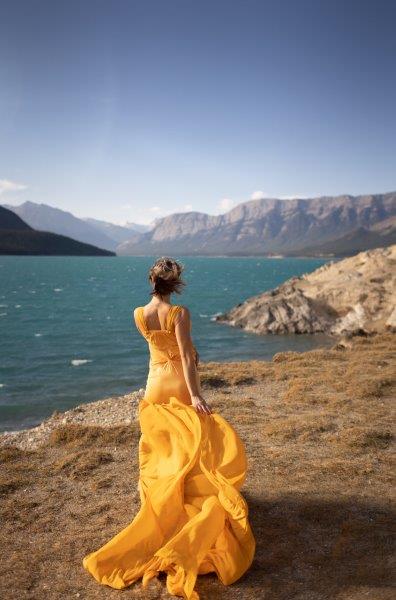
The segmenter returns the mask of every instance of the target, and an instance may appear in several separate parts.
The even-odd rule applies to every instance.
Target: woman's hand
[[[203,397],[199,395],[194,395],[196,396],[191,396],[191,400],[192,404],[196,410],[198,412],[204,414],[211,414],[211,409]]]

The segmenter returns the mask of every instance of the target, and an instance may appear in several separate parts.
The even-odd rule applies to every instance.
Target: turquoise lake
[[[130,392],[145,385],[148,366],[148,345],[135,328],[132,315],[134,307],[145,304],[149,301],[150,286],[147,280],[147,272],[156,257],[32,257],[0,256],[0,318],[1,338],[0,361],[0,431],[32,427],[55,410],[62,411],[82,403]],[[176,257],[185,265],[184,278],[188,285],[182,295],[174,295],[171,302],[188,306],[192,316],[192,335],[202,361],[228,361],[271,358],[276,352],[288,350],[302,351],[320,346],[329,346],[334,342],[325,335],[258,336],[211,320],[216,313],[223,312],[250,296],[275,287],[292,276],[310,272],[327,261],[323,259],[292,258],[272,259],[259,258],[191,257]]]

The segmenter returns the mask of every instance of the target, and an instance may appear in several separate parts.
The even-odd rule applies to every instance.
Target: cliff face
[[[372,229],[396,215],[396,192],[392,193],[362,196],[345,196],[287,200],[271,199],[261,199],[240,204],[225,214],[215,216],[197,212],[173,214],[159,220],[152,229],[117,247],[117,254],[126,255],[161,254],[195,254],[208,255],[219,254],[232,255],[280,253],[287,254],[309,249],[309,254],[321,253],[320,247],[329,242],[333,242],[355,231],[353,241],[343,240],[343,251],[350,254],[359,249],[366,249],[365,231],[370,232],[368,236],[380,236],[382,228],[372,233]],[[386,230],[388,244],[396,240],[396,230],[394,224]],[[337,243],[332,243],[330,253],[337,249]]]
[[[359,331],[374,332],[396,331],[396,244],[385,248],[379,248],[361,253],[341,261],[327,263],[312,273],[290,279],[276,288],[250,298],[224,314],[216,316],[216,320],[259,334],[308,333],[324,332],[334,335]]]

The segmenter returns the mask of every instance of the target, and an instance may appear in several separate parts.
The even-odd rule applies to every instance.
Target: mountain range
[[[199,212],[185,212],[170,215],[157,221],[154,227],[147,232],[136,234],[134,239],[121,244],[115,251],[120,255],[157,255],[161,254],[200,255],[271,255],[275,254],[290,255],[319,255],[336,254],[341,250],[342,254],[352,254],[365,249],[367,244],[371,247],[396,243],[396,191],[391,193],[356,196],[346,195],[333,197],[327,196],[309,199],[298,199],[284,200],[268,198],[241,203],[226,213],[215,216]]]
[[[76,240],[114,251],[119,255],[182,255],[269,256],[273,255],[296,256],[347,256],[366,249],[385,246],[396,243],[396,191],[384,194],[327,196],[285,200],[274,198],[265,198],[241,203],[224,214],[214,215],[196,211],[176,213],[157,219],[150,225],[129,224],[122,226],[92,218],[80,219],[68,212],[43,204],[26,202],[18,206],[4,205],[17,214],[35,229],[50,231],[71,237]]]
[[[82,219],[74,216],[72,213],[44,204],[35,203],[27,201],[20,205],[16,206],[4,204],[3,206],[11,210],[33,228],[37,230],[52,232],[69,237],[81,242],[86,243],[108,250],[114,251],[119,244],[127,240],[133,239],[135,231],[141,232],[147,230],[148,226],[140,225],[131,223],[126,226],[121,226],[92,218]]]
[[[0,255],[40,255],[77,256],[115,256],[114,252],[98,248],[89,244],[83,243],[62,235],[46,231],[40,231],[36,230],[31,227],[17,215],[12,211],[0,205]]]

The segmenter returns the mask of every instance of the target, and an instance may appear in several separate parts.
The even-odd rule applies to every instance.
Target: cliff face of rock
[[[388,247],[366,251],[337,262],[331,261],[311,273],[290,279],[274,289],[252,297],[239,304],[226,313],[217,316],[216,320],[259,334],[310,333],[324,332],[334,336],[361,331],[369,333],[373,332],[396,331],[396,244]]]
[[[396,215],[396,191],[391,193],[362,196],[345,196],[282,200],[269,198],[241,203],[225,214],[213,215],[197,212],[176,213],[158,220],[151,230],[139,235],[117,247],[117,254],[124,255],[184,254],[189,255],[261,255],[278,253],[285,254],[305,253],[310,255],[335,254],[340,249],[344,255],[350,255],[360,250],[392,244],[396,239],[396,228],[387,221]],[[385,242],[381,241],[382,234],[387,236]]]

